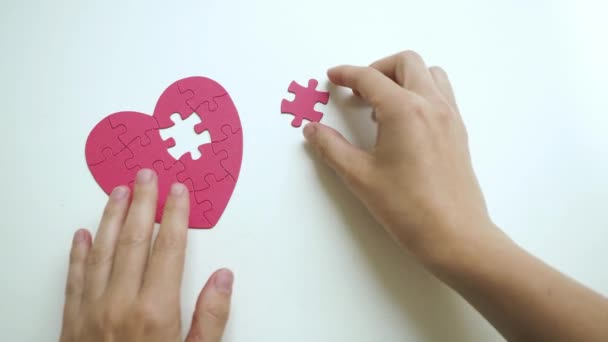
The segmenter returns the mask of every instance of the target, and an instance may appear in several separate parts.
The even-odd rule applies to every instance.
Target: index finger
[[[432,94],[436,93],[436,88],[432,77],[424,61],[420,55],[412,51],[406,51],[378,60],[369,66],[376,69],[406,89],[421,94]]]
[[[184,265],[189,213],[189,192],[183,184],[177,183],[172,185],[170,192],[165,205],[161,224],[158,235],[153,245],[151,255],[145,275],[143,286],[143,291],[151,291],[156,298],[170,298],[174,295],[179,295]]]
[[[414,95],[407,90],[402,88],[395,82],[375,68],[369,67],[363,67],[344,65],[328,69],[328,76],[331,82],[337,85],[348,87],[360,95],[364,99],[374,107],[381,108],[391,103],[390,99],[403,96]]]

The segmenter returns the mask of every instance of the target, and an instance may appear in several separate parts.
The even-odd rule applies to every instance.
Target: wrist
[[[430,271],[440,278],[449,277],[457,277],[475,268],[490,266],[496,253],[502,254],[506,249],[510,249],[515,245],[490,219],[464,228],[462,226],[442,229],[443,234],[432,241],[421,242],[412,252]]]

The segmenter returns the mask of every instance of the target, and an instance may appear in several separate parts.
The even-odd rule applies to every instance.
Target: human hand
[[[157,198],[157,180],[154,171],[144,169],[138,172],[132,202],[127,187],[121,186],[114,189],[105,208],[94,243],[88,230],[78,230],[74,236],[70,257],[62,330],[60,342],[116,341],[181,341],[180,292],[186,247],[189,204],[189,193],[183,184],[174,184],[167,200],[161,225],[157,237],[152,246],[152,237]],[[202,341],[217,342],[221,340],[229,312],[233,276],[230,271],[223,269],[215,272],[209,279],[200,294],[186,342]]]
[[[329,79],[335,84],[348,87],[374,107],[378,128],[376,145],[369,152],[354,146],[335,130],[318,123],[311,123],[305,127],[304,134],[320,155],[344,180],[348,186],[392,236],[422,261],[432,273],[461,295],[486,318],[507,340],[528,341],[608,341],[608,300],[548,266],[519,247],[492,223],[471,164],[466,132],[447,75],[439,68],[427,68],[420,56],[412,52],[404,52],[373,63],[370,67],[339,66],[328,71]]]
[[[485,202],[471,164],[466,130],[460,115],[448,77],[442,69],[435,67],[429,69],[418,54],[408,51],[391,56],[376,62],[367,67],[339,66],[328,71],[329,79],[335,84],[350,88],[373,107],[378,129],[376,144],[371,151],[365,151],[351,144],[337,131],[318,123],[311,123],[305,127],[304,134],[325,162],[331,166],[375,217],[398,242],[420,257],[449,255],[454,242],[474,238],[484,231],[494,230],[488,215]]]

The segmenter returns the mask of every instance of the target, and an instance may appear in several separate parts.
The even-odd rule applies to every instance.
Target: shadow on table
[[[321,182],[336,207],[337,212],[341,213],[346,223],[365,256],[369,264],[386,290],[387,295],[399,306],[404,323],[417,329],[416,334],[426,341],[468,341],[475,340],[474,327],[466,322],[463,302],[448,288],[422,268],[414,258],[394,243],[383,229],[371,216],[363,205],[349,191],[331,169],[319,160],[310,148],[305,147],[313,160]],[[344,118],[346,127],[352,130],[347,136],[351,135],[358,146],[371,144],[375,137],[374,128],[369,114],[356,116],[349,109],[356,111],[364,110],[371,113],[361,100],[348,96],[348,98],[335,100],[349,118]]]

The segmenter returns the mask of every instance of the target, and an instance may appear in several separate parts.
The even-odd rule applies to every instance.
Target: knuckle
[[[110,201],[104,208],[102,215],[102,217],[113,217],[117,215],[117,207],[115,204]]]
[[[109,251],[99,247],[93,247],[90,252],[87,258],[87,266],[97,267],[111,263],[113,260],[113,253]]]
[[[449,130],[453,125],[453,115],[447,111],[440,110],[435,113],[436,120],[438,125],[445,130]]]
[[[119,246],[130,247],[141,245],[147,241],[148,237],[144,232],[140,232],[136,231],[137,232],[125,232],[121,234],[118,240],[118,244]]]
[[[181,201],[173,200],[169,200],[166,204],[163,210],[163,216],[172,218],[177,217],[185,213],[185,207]]]
[[[135,306],[133,317],[135,324],[142,326],[149,327],[161,327],[166,325],[168,321],[166,313],[166,310],[162,310],[159,306],[154,303],[150,301],[139,301]]]
[[[445,101],[445,100],[441,99],[434,103],[434,110],[435,114],[440,120],[445,121],[452,121],[454,117],[454,112],[450,105]]]
[[[175,201],[172,200],[168,200],[165,204],[163,208],[163,216],[174,215],[176,211],[176,205]]]
[[[381,108],[387,106],[393,98],[397,98],[393,94],[389,94],[381,92],[375,92],[369,95],[368,94],[369,99],[369,103],[374,105],[377,108]]]
[[[147,211],[152,207],[156,205],[157,195],[157,188],[153,185],[147,184],[142,186],[141,186],[134,191],[133,200],[130,206],[130,211],[141,212]]]
[[[370,67],[361,67],[357,68],[357,73],[356,71],[354,80],[355,86],[355,88],[359,89],[365,85],[370,79],[373,75],[375,71],[375,69]]]
[[[447,78],[447,72],[442,68],[438,66],[433,66],[428,69],[433,73],[433,74],[438,75],[444,78]]]
[[[197,330],[193,329],[194,330],[191,330],[185,341],[186,342],[204,342],[203,338]]]
[[[122,324],[121,319],[122,316],[116,308],[116,306],[112,305],[102,310],[98,317],[96,321],[97,328],[102,331],[112,331],[118,328]]]
[[[225,301],[215,301],[208,304],[203,308],[201,315],[202,315],[201,319],[204,321],[209,321],[213,323],[220,324],[224,324],[228,320],[230,308],[229,310],[229,304]]]
[[[72,278],[69,278],[66,283],[65,292],[66,296],[70,297],[75,296],[81,295],[83,292],[83,287],[80,281],[77,280]]]
[[[398,54],[400,60],[408,62],[411,61],[421,61],[422,59],[422,57],[416,52],[412,50],[407,50],[400,52],[399,55]]]
[[[166,233],[168,234],[163,234],[158,237],[155,242],[154,247],[154,251],[163,253],[164,252],[169,252],[178,251],[182,249],[184,244],[180,237],[173,233]]]
[[[426,109],[426,102],[423,98],[419,97],[413,97],[411,98],[403,101],[403,106],[406,110],[414,115],[422,115],[425,113]]]
[[[131,212],[139,214],[137,216],[142,216],[150,210],[156,203],[156,197],[152,196],[152,193],[144,193],[140,192],[139,194],[135,196],[130,206],[129,211],[129,215]]]
[[[77,248],[72,248],[69,255],[69,264],[72,265],[78,264],[82,262],[83,262],[84,257],[81,252],[76,249]]]
[[[134,187],[133,200],[143,200],[147,198],[151,193],[157,192],[157,183],[155,182],[140,183],[136,182]],[[155,179],[158,177],[158,173],[154,170],[149,169],[152,173],[153,178]]]

